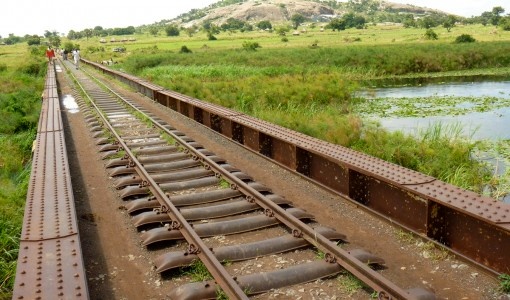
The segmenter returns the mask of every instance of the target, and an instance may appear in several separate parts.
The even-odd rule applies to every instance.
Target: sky
[[[112,0],[85,0],[63,1],[19,0],[9,1],[0,3],[0,37],[6,37],[11,33],[17,36],[32,35],[43,35],[46,30],[66,34],[71,30],[79,31],[97,26],[109,28],[146,25],[166,19],[171,19],[194,8],[203,8],[219,0],[144,0],[140,1]],[[480,15],[483,11],[491,11],[494,6],[502,6],[505,10],[505,14],[510,13],[510,0],[390,0],[394,2],[422,6],[445,11],[445,12],[467,17]]]

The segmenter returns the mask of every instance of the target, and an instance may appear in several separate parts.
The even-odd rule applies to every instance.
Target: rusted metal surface
[[[155,86],[152,99],[220,133],[238,143],[323,186],[364,207],[378,215],[452,249],[456,253],[493,272],[508,272],[510,247],[510,205],[464,190],[431,177],[381,160],[340,146],[331,144],[305,135],[219,106]],[[118,71],[106,70],[97,64],[97,67],[135,86],[143,85],[145,89],[150,87],[138,78]]]
[[[230,262],[246,260],[267,255],[280,253],[306,247],[309,245],[308,241],[290,234],[283,236],[245,244],[221,247],[212,249],[215,256],[221,261],[228,261]],[[197,257],[195,253],[189,253],[188,251],[182,252],[169,252],[159,256],[155,262],[157,272],[163,272],[173,268],[190,265]],[[314,229],[320,234],[333,241],[346,240],[346,236],[329,228],[323,227],[319,227]],[[376,259],[372,255],[373,261],[384,262]]]
[[[109,174],[114,177],[137,173],[143,181],[137,186],[132,184],[122,188],[121,196],[134,195],[132,191],[143,198],[130,202],[135,204],[126,206],[129,212],[150,207],[156,208],[159,212],[168,214],[170,222],[163,226],[145,231],[142,235],[144,245],[168,240],[185,239],[193,250],[213,275],[216,281],[229,296],[237,298],[245,298],[238,285],[218,263],[217,259],[199,237],[210,237],[218,235],[230,235],[276,225],[284,227],[297,237],[301,237],[309,243],[325,253],[329,263],[336,269],[346,269],[375,290],[398,299],[407,299],[409,294],[366,265],[366,258],[377,260],[366,251],[360,250],[351,252],[343,250],[324,236],[316,232],[302,220],[313,219],[313,216],[294,208],[285,209],[276,202],[277,197],[272,196],[257,187],[249,176],[243,176],[222,167],[226,161],[191,145],[193,141],[182,134],[172,132],[171,127],[155,119],[151,119],[151,125],[169,135],[189,157],[174,163],[180,163],[188,161],[198,162],[198,165],[185,165],[182,169],[200,167],[214,171],[215,177],[198,182],[207,182],[200,188],[220,183],[217,179],[222,178],[229,183],[230,189],[176,196],[171,193],[182,189],[193,190],[198,186],[193,185],[194,179],[160,184],[151,176],[156,173],[173,172],[178,169],[168,168],[168,163],[142,164],[142,158],[132,152],[136,144],[124,141],[116,131],[135,127],[139,130],[143,130],[141,124],[130,117],[120,117],[126,110],[120,107],[116,108],[105,102],[101,97],[96,105],[107,108],[106,113],[99,122],[104,124],[115,136],[117,146],[125,151],[130,161],[128,166],[115,168]],[[296,160],[307,155],[297,155],[298,147],[285,140],[275,140],[271,134],[232,120],[240,115],[227,109],[212,105],[204,104],[198,100],[168,92],[168,97],[162,98],[170,107],[174,107],[180,113],[196,120],[227,136],[252,143],[252,148],[267,157],[280,159],[289,168],[297,168]],[[185,205],[207,201],[217,201],[221,199],[236,201],[239,196],[244,196],[248,203],[259,205],[258,210],[264,214],[230,217],[223,221],[200,223],[193,223],[193,230],[182,212],[177,209],[179,200]],[[143,215],[139,218],[134,218],[135,222],[166,222],[156,214]],[[257,277],[261,284],[261,289],[268,289],[271,284]],[[135,110],[142,113],[134,104],[118,95],[122,99]],[[129,83],[133,86],[142,85],[146,88],[146,84],[139,80]],[[166,94],[167,90],[154,91],[156,95]],[[159,144],[155,143],[146,146],[151,147]],[[288,153],[296,153],[289,157]],[[113,149],[107,149],[109,154]],[[365,259],[360,262],[359,257]]]
[[[72,188],[59,103],[53,66],[50,66],[43,95],[41,113],[32,165],[32,169],[27,196],[19,250],[13,299],[89,299],[88,291],[82,256]]]

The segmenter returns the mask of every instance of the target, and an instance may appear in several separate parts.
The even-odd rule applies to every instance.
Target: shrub
[[[183,45],[180,50],[179,53],[192,53],[192,52],[187,46]]]
[[[217,38],[212,34],[214,33],[209,32],[207,33],[208,39],[208,40],[213,41],[213,40],[217,40]]]
[[[438,39],[438,35],[431,29],[427,29],[425,33],[425,38],[429,40],[436,40]]]
[[[258,42],[254,42],[244,41],[242,46],[243,46],[244,49],[248,51],[256,51],[257,48],[261,48],[261,47]]]
[[[476,41],[471,35],[467,34],[462,34],[455,39],[455,43],[471,43]]]
[[[180,32],[178,27],[175,25],[169,25],[165,27],[165,31],[168,37],[169,36],[179,36]]]
[[[287,37],[282,37],[281,40],[283,42],[288,42],[289,41]]]

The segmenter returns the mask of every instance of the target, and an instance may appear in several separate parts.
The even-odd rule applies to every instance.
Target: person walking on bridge
[[[49,63],[52,63],[53,61],[54,56],[55,58],[55,53],[53,49],[51,47],[48,47],[47,51],[46,49],[46,55],[48,58]]]
[[[72,53],[73,59],[74,57],[74,62],[77,70],[78,68],[79,70],[80,54],[79,49],[74,49]]]

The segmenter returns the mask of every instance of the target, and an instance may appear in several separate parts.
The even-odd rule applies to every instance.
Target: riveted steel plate
[[[60,112],[60,105],[58,95],[55,97],[43,98],[40,116],[38,127],[38,132],[48,132],[62,130],[63,126],[62,120]]]
[[[16,277],[14,286],[13,299],[88,299],[88,292],[81,251],[79,238],[77,234],[63,238],[51,240],[37,241],[22,241],[20,244]]]
[[[510,224],[510,204],[495,200],[495,199],[479,195],[473,192],[467,191],[455,186],[439,181],[435,181],[427,184],[406,187],[428,199],[431,199],[437,202],[441,202],[446,206],[456,208],[462,211],[465,211],[476,218],[490,223],[503,224]]]
[[[67,156],[65,152],[65,142],[62,131],[56,132],[40,132],[37,136],[37,145],[33,160],[31,176],[25,209],[24,225],[22,231],[21,240],[36,240],[56,238],[76,234],[77,230],[76,220],[74,214],[75,210],[70,177],[68,167]]]
[[[232,117],[230,118],[238,123],[252,128],[274,137],[294,144],[311,152],[323,155],[337,161],[342,164],[361,173],[372,174],[373,177],[382,179],[397,184],[405,185],[426,183],[435,180],[434,178],[382,160],[347,148],[320,140],[268,122],[244,115]]]

